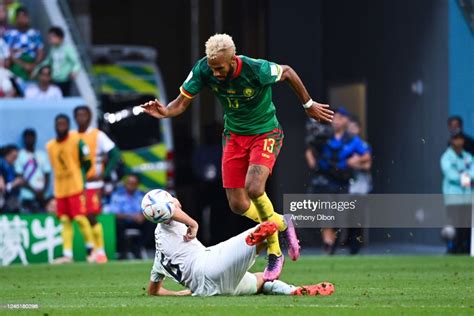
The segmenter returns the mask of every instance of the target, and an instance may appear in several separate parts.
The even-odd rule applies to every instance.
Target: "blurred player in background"
[[[247,271],[252,267],[259,252],[266,247],[266,240],[278,230],[277,223],[267,221],[236,236],[214,246],[206,248],[196,238],[198,223],[183,211],[178,200],[174,198],[171,220],[157,225],[155,232],[156,255],[151,273],[148,294],[155,295],[183,296],[187,295],[202,296],[225,295],[251,295],[260,293],[269,294],[292,295],[331,295],[334,291],[334,286],[328,282],[300,287],[287,284],[279,280],[265,281],[262,273],[251,273]],[[165,277],[169,277],[186,287],[188,290],[178,291],[173,291],[165,289],[162,284]]]
[[[55,119],[55,124],[56,138],[49,141],[46,146],[54,174],[54,195],[56,199],[57,207],[57,215],[63,227],[62,235],[63,241],[63,257],[55,260],[55,263],[68,263],[73,261],[73,231],[72,220],[76,221],[85,241],[87,250],[87,255],[90,256],[93,248],[93,238],[92,229],[88,220],[83,195],[85,179],[85,175],[91,166],[89,149],[76,133],[69,133],[70,123],[69,117],[64,114],[58,114]]]
[[[181,87],[179,96],[166,106],[157,100],[148,102],[143,105],[145,112],[157,118],[174,117],[184,112],[191,103],[193,98],[206,86],[216,95],[224,109],[225,129],[223,135],[222,177],[229,204],[233,212],[247,217],[257,222],[271,221],[276,223],[289,245],[289,255],[295,261],[299,255],[299,245],[293,225],[275,212],[272,203],[265,192],[266,181],[271,173],[283,141],[283,132],[277,119],[275,106],[272,100],[272,84],[282,81],[287,81],[303,105],[308,116],[318,120],[331,121],[333,113],[327,106],[313,101],[296,72],[290,67],[259,59],[254,59],[241,55],[237,56],[235,44],[228,34],[216,34],[206,41],[206,56],[198,61]],[[279,277],[284,261],[277,234],[268,237],[268,263],[264,273],[265,280],[274,280]]]
[[[96,218],[101,212],[102,207],[101,202],[101,195],[104,185],[104,179],[110,178],[110,174],[116,167],[120,159],[120,152],[113,141],[103,132],[96,128],[90,127],[92,116],[90,108],[86,106],[79,106],[74,109],[74,118],[78,127],[78,131],[73,132],[87,145],[91,153],[91,167],[87,173],[86,177],[85,192],[87,216],[92,227],[94,239],[94,254],[89,258],[98,263],[106,263],[107,259],[104,248],[103,225]]]

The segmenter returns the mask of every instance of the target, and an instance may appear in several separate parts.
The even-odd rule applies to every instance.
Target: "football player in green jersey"
[[[255,59],[236,54],[235,44],[228,34],[216,34],[206,41],[206,56],[198,61],[181,87],[178,97],[167,105],[161,104],[158,100],[150,101],[142,105],[145,112],[157,118],[174,117],[184,112],[191,103],[193,98],[205,87],[209,87],[219,100],[224,110],[224,121],[222,171],[223,181],[230,207],[233,212],[247,217],[257,222],[273,221],[277,224],[280,232],[287,242],[289,255],[292,260],[296,260],[299,256],[300,247],[293,224],[288,216],[283,216],[275,212],[272,204],[265,192],[265,186],[283,142],[283,133],[276,116],[275,106],[272,100],[272,84],[282,81],[287,82],[298,97],[308,116],[319,121],[331,122],[333,114],[328,105],[313,101],[298,75],[290,66],[278,64],[260,59]],[[277,232],[268,238],[268,263],[264,273],[264,280],[269,281],[277,279],[283,267],[284,257],[281,251]]]

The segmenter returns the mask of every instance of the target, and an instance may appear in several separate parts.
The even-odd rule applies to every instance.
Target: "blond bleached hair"
[[[234,43],[232,37],[226,34],[215,34],[208,39],[205,44],[207,58],[211,60],[216,58],[219,53],[228,53],[229,57],[233,57],[236,52],[236,48]]]

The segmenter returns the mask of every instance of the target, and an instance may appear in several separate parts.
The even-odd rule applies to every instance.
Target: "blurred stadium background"
[[[302,1],[264,0],[187,0],[161,1],[21,0],[29,10],[32,27],[40,31],[48,51],[47,36],[50,26],[60,26],[65,32],[65,41],[73,47],[80,60],[81,70],[74,81],[71,96],[49,101],[21,98],[21,83],[14,98],[0,98],[0,145],[15,144],[21,147],[21,136],[25,128],[34,128],[38,135],[38,149],[54,136],[53,117],[61,111],[71,115],[74,107],[85,103],[93,109],[93,123],[106,132],[122,151],[122,166],[110,184],[117,185],[122,176],[132,172],[140,174],[141,189],[163,187],[175,192],[187,210],[202,223],[200,237],[206,244],[212,244],[232,236],[252,224],[230,212],[220,180],[219,161],[220,132],[223,124],[221,107],[209,91],[204,91],[188,111],[178,118],[159,122],[140,113],[136,105],[156,97],[168,102],[178,94],[178,89],[196,60],[204,55],[204,42],[212,34],[222,32],[230,34],[236,43],[237,53],[290,65],[298,72],[313,98],[336,106],[344,106],[358,117],[361,123],[361,135],[372,147],[373,193],[401,193],[416,194],[441,193],[442,174],[439,166],[449,138],[447,119],[452,115],[463,117],[465,134],[474,136],[474,4],[468,0],[416,0]],[[285,143],[267,190],[277,209],[281,209],[285,193],[305,193],[312,174],[305,160],[306,116],[290,89],[277,87],[273,90],[278,116],[285,131]],[[362,253],[444,254],[447,250],[439,229],[379,229],[369,229],[365,234]],[[320,253],[319,231],[307,229],[300,231],[307,253]],[[116,239],[113,216],[104,222],[107,238]],[[149,257],[154,244],[150,229],[144,245]],[[115,246],[106,241],[108,257],[114,259]],[[19,255],[7,263],[23,262]],[[10,212],[7,218],[12,222],[16,212]],[[31,216],[20,211],[22,221]],[[39,262],[49,258],[44,251]],[[61,253],[58,243],[52,252]],[[41,225],[46,226],[45,218],[41,216]],[[84,254],[76,254],[76,259],[84,258]],[[128,232],[131,239],[137,232]]]

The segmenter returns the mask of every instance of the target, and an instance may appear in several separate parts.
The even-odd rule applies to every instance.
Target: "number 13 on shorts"
[[[266,138],[265,140],[264,138],[264,143],[263,150],[269,152],[269,153],[273,153],[275,143],[275,139],[273,138]]]

